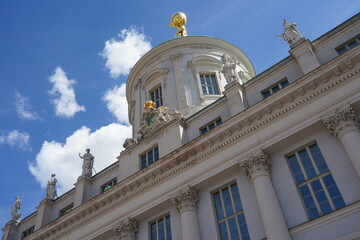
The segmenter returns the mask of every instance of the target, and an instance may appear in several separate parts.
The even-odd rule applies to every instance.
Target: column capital
[[[117,236],[119,240],[135,240],[136,238],[136,233],[138,230],[137,225],[137,221],[131,218],[126,218],[118,223],[117,225],[113,227],[113,230],[115,234],[115,236]]]
[[[253,181],[257,176],[264,175],[270,176],[271,162],[270,162],[268,154],[264,153],[261,149],[259,152],[251,154],[248,158],[249,159],[240,162],[240,166],[241,168],[249,178]]]
[[[196,211],[197,204],[198,200],[199,202],[198,191],[189,186],[188,187],[184,189],[179,191],[177,195],[173,196],[171,199],[172,202],[175,206],[179,213],[189,210],[192,211]]]
[[[352,131],[359,131],[359,123],[355,112],[353,108],[352,108],[350,104],[346,104],[346,105],[340,107],[322,117],[322,120],[332,135],[336,136],[340,139],[345,134]]]

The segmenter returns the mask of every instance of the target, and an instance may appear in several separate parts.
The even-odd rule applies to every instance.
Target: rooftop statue
[[[171,17],[171,19],[170,26],[178,29],[178,31],[175,35],[174,37],[176,38],[179,37],[187,36],[187,34],[185,26],[187,22],[187,19],[185,14],[181,12],[175,12]]]
[[[86,152],[82,157],[80,153],[79,152],[79,156],[82,160],[83,158],[82,172],[82,176],[87,176],[91,177],[92,176],[92,172],[94,161],[94,156],[90,153],[90,149],[88,148],[87,147]]]
[[[21,216],[20,211],[21,205],[21,201],[19,196],[16,196],[15,199],[15,201],[11,208],[11,212],[12,220],[19,222],[21,220],[19,220]]]
[[[224,54],[221,59],[223,64],[220,70],[224,75],[227,83],[229,83],[235,80],[238,80],[238,76],[236,72],[236,60]]]
[[[46,189],[46,198],[50,200],[54,200],[57,196],[56,184],[57,182],[56,176],[55,174],[51,174],[51,179],[48,181]]]
[[[284,31],[281,35],[277,34],[275,34],[275,36],[281,37],[290,45],[294,44],[294,43],[303,38],[300,33],[297,27],[296,23],[290,23],[290,25],[286,19],[283,20]]]

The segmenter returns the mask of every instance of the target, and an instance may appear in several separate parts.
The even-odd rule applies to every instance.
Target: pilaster
[[[175,81],[176,88],[177,100],[178,108],[182,108],[188,106],[187,101],[185,89],[185,83],[183,79],[183,75],[182,58],[182,54],[180,53],[175,55],[170,56],[170,58],[173,64]]]
[[[127,218],[119,222],[119,224],[113,227],[113,230],[118,240],[135,240],[136,238],[136,232],[138,231],[137,224],[138,224],[137,221],[131,218]]]

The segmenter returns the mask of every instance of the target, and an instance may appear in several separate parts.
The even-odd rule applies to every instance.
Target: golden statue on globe
[[[143,108],[144,106],[144,110],[145,109],[155,108],[156,104],[152,101],[146,101],[144,104]]]
[[[171,19],[170,26],[178,29],[178,31],[175,35],[174,37],[176,38],[179,37],[187,36],[186,28],[185,27],[187,20],[186,16],[184,13],[180,12],[175,12],[171,17]]]

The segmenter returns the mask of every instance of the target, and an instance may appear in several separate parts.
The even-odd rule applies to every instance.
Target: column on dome
[[[290,240],[291,238],[281,209],[271,181],[271,177],[270,173],[271,163],[267,154],[261,151],[257,153],[252,155],[246,160],[240,162],[240,166],[253,183],[259,207],[265,230],[266,235],[268,240]]]
[[[197,191],[190,187],[185,188],[187,189],[182,190],[176,195],[171,198],[172,203],[173,203],[180,214],[182,231],[182,239],[191,240],[200,240],[200,234],[198,225],[196,209],[197,207],[197,203],[199,200]]]
[[[349,103],[345,105],[338,108],[334,111],[322,117],[322,120],[332,135],[338,138],[344,147],[358,175],[360,176],[360,135],[359,124],[356,113]]]
[[[137,221],[131,218],[126,218],[118,223],[118,225],[114,226],[113,229],[114,233],[118,240],[136,240],[136,233],[138,230],[137,225]]]

